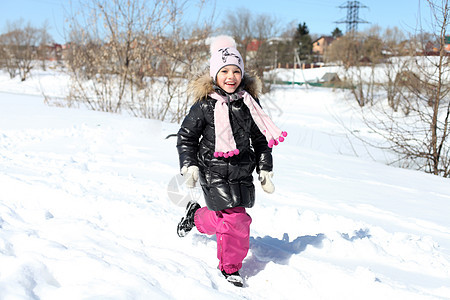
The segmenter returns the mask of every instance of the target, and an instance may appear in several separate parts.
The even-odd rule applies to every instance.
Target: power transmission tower
[[[347,1],[347,4],[339,6],[339,8],[346,8],[347,10],[347,18],[348,19],[335,22],[336,23],[346,23],[347,25],[347,33],[351,33],[352,34],[356,32],[357,30],[357,25],[360,23],[370,23],[366,21],[359,18],[359,9],[362,8],[369,8],[358,1]]]

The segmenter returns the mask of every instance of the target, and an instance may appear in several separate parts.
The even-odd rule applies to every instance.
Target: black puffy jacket
[[[266,139],[253,120],[249,110],[241,98],[230,103],[230,121],[235,141],[240,153],[230,158],[214,158],[215,142],[214,117],[214,109],[216,100],[206,96],[215,90],[211,79],[206,75],[196,79],[191,86],[191,90],[197,100],[184,120],[178,133],[177,147],[180,161],[180,168],[194,165],[199,167],[200,173],[200,181],[208,209],[218,211],[238,206],[253,207],[255,200],[255,190],[252,173],[256,169],[257,173],[261,170],[272,171],[272,158],[271,149],[267,145]],[[259,80],[245,75],[241,86],[257,100],[257,91],[260,84]]]

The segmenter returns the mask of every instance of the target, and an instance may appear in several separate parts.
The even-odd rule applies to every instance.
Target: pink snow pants
[[[220,211],[211,211],[206,207],[202,207],[195,212],[195,224],[199,232],[210,235],[216,234],[217,242],[217,256],[219,260],[219,269],[229,274],[236,272],[242,267],[242,262],[246,256],[249,249],[250,225],[252,221],[251,217],[247,214],[244,207],[238,207],[227,209]]]

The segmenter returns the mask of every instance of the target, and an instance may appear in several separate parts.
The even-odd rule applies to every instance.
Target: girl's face
[[[217,82],[218,86],[228,93],[233,93],[237,89],[240,84],[242,80],[242,75],[240,70],[237,66],[233,65],[228,65],[219,70],[218,74],[217,75]]]

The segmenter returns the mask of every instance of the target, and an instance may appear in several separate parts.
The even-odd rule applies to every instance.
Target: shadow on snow
[[[244,261],[241,275],[245,277],[251,277],[256,275],[264,269],[268,262],[272,262],[284,265],[288,264],[290,257],[294,254],[298,254],[305,250],[308,245],[320,248],[322,246],[322,242],[325,237],[325,234],[318,234],[315,236],[301,236],[290,242],[288,234],[284,233],[282,240],[268,236],[255,238],[253,237],[250,238],[250,244],[251,256]]]

